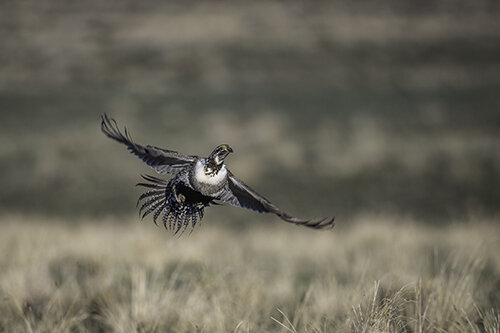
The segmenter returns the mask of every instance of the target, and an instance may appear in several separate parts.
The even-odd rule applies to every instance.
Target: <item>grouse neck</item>
[[[217,175],[222,168],[224,164],[223,162],[219,163],[218,163],[214,160],[216,159],[208,158],[204,166],[203,170],[206,176],[213,176]]]
[[[200,184],[204,184],[218,186],[223,182],[227,176],[227,171],[226,167],[222,164],[218,166],[218,170],[216,173],[215,169],[208,169],[206,160],[199,160],[196,164],[194,170],[194,178],[196,183]]]

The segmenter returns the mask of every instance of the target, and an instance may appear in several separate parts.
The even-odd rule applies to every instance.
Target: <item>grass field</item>
[[[213,223],[208,219],[189,236],[176,237],[148,222],[106,220],[80,221],[76,223],[20,217],[3,217],[0,229],[0,332],[499,332],[500,272],[500,228],[492,222],[464,223],[439,227],[421,226],[415,222],[392,218],[361,218],[351,225],[339,224],[333,231],[319,232],[279,223],[261,224],[243,231]]]
[[[1,0],[0,9],[0,332],[283,332],[500,332],[500,34],[500,0],[455,1],[426,0],[352,1],[347,0],[185,1],[85,0]],[[99,123],[104,112],[129,129],[135,141],[204,157],[219,143],[229,143],[236,152],[225,161],[229,170],[293,216],[308,218],[336,215],[338,224],[333,231],[317,232],[279,222],[278,218],[225,207],[211,208],[201,226],[188,236],[176,237],[147,221],[139,224],[134,205],[140,190],[132,186],[152,170],[101,133]]]

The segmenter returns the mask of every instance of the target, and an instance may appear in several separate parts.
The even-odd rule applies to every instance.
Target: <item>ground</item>
[[[147,221],[109,219],[72,221],[6,216],[0,226],[0,332],[350,332],[499,332],[500,268],[500,228],[491,221],[460,223],[437,227],[427,226],[400,218],[364,217],[350,223],[339,223],[332,231],[314,231],[276,221],[238,229],[207,219],[189,235],[177,237]]]

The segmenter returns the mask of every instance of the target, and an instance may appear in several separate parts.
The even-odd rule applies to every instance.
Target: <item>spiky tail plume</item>
[[[195,226],[203,217],[203,212],[204,208],[207,204],[200,203],[179,201],[175,195],[174,184],[172,180],[168,181],[148,175],[142,175],[142,178],[148,182],[137,183],[137,186],[148,188],[148,190],[138,197],[137,208],[140,204],[139,214],[143,220],[148,214],[153,214],[153,220],[156,225],[159,217],[162,216],[161,221],[165,228],[174,231],[174,234],[184,233],[188,226],[191,225],[191,232]]]

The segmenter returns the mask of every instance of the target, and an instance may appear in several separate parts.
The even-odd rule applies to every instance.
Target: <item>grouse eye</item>
[[[224,144],[219,147],[223,150],[223,151],[231,153],[232,151],[233,153],[233,149],[228,145]]]

